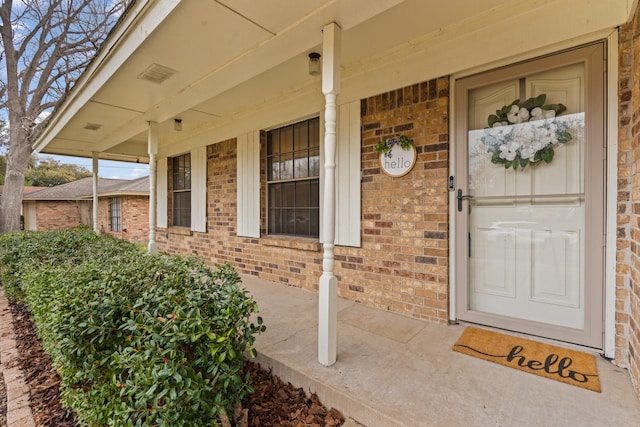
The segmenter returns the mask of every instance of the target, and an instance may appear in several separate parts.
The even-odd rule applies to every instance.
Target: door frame
[[[611,102],[606,94],[617,94],[618,66],[618,30],[608,30],[600,33],[569,42],[565,42],[543,49],[538,50],[455,74],[451,76],[449,113],[450,135],[450,175],[455,185],[449,189],[449,213],[451,220],[449,238],[449,323],[456,323],[458,318],[457,298],[458,282],[456,272],[459,267],[456,256],[457,204],[455,189],[459,188],[459,179],[466,179],[466,170],[457,170],[457,159],[455,130],[457,125],[456,120],[456,84],[457,80],[505,66],[510,66],[517,63],[599,42],[605,42],[605,63],[606,79],[604,83],[605,98],[604,113],[605,117],[604,132],[606,147],[605,179],[604,188],[605,206],[604,267],[603,313],[604,319],[603,330],[604,336],[602,342],[605,357],[615,358],[615,312],[616,266],[617,158],[617,139],[618,125],[617,102]]]

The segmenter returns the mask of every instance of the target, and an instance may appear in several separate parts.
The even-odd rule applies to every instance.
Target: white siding
[[[191,230],[198,232],[207,232],[207,214],[206,210],[207,186],[207,157],[206,146],[191,149]]]
[[[260,238],[260,131],[253,132],[240,135],[237,139],[237,178],[238,182],[237,193],[237,236]]]
[[[167,158],[162,158],[157,160],[156,179],[156,202],[157,228],[168,228],[168,211],[167,213],[168,206],[167,202],[168,198],[168,187],[167,164]]]

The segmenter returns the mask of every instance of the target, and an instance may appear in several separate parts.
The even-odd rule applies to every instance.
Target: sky
[[[149,168],[148,164],[111,161],[107,160],[99,160],[98,172],[98,176],[102,178],[121,179],[126,179],[130,180],[149,175]],[[39,157],[49,157],[54,159],[63,164],[73,164],[84,167],[90,171],[92,171],[93,160],[90,158],[81,158],[65,156],[42,154],[38,154]]]

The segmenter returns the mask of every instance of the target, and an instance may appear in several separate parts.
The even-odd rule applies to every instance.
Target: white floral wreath
[[[571,140],[572,136],[564,122],[556,121],[555,117],[565,111],[566,107],[562,104],[545,104],[547,94],[542,94],[537,97],[528,99],[522,102],[518,99],[509,104],[504,106],[488,117],[488,123],[489,127],[485,129],[485,133],[481,140],[492,157],[491,162],[495,164],[503,164],[506,169],[512,169],[524,168],[528,165],[536,165],[542,162],[549,163],[554,159],[554,148]]]

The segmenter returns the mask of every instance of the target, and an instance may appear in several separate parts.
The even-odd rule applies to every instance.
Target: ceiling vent
[[[86,123],[84,127],[85,131],[86,130],[96,131],[99,130],[102,126],[101,124],[91,123]]]
[[[175,74],[177,71],[167,67],[154,63],[149,66],[145,71],[138,75],[138,79],[149,81],[157,84],[161,84]]]

